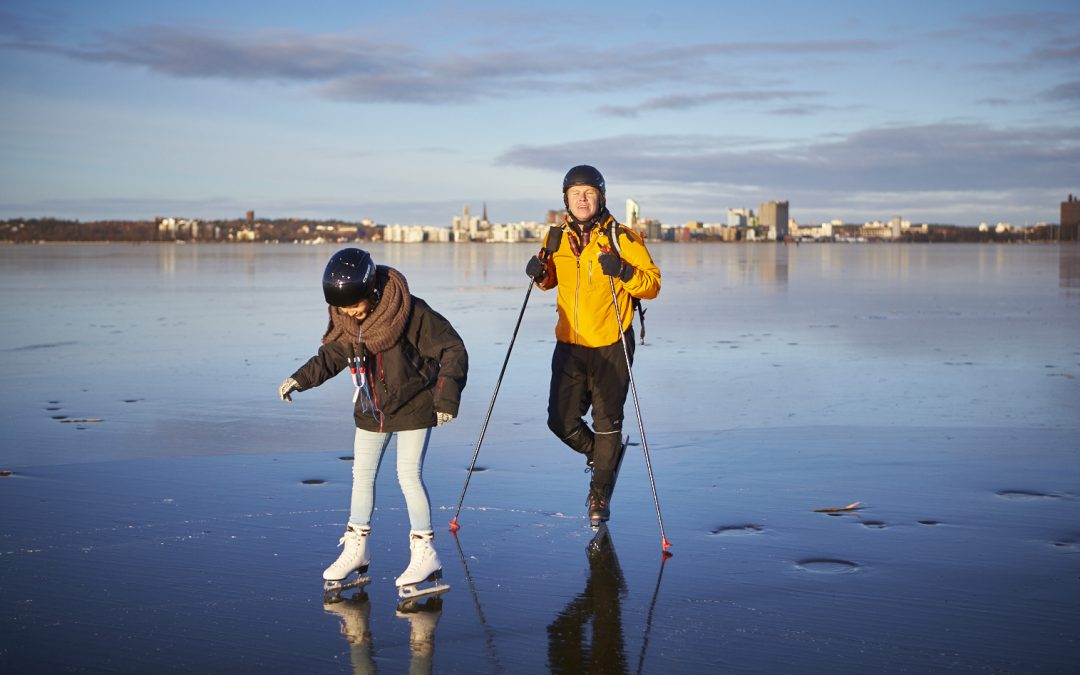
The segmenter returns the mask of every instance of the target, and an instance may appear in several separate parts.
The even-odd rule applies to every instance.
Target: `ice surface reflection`
[[[647,304],[647,344],[639,349],[636,377],[647,426],[659,429],[854,424],[979,425],[1001,423],[1054,427],[1076,418],[1080,361],[1074,338],[1080,331],[1080,254],[1070,245],[698,245],[654,244],[664,281],[661,296]],[[327,321],[318,283],[324,262],[338,246],[249,245],[61,245],[0,247],[0,279],[8,301],[0,309],[0,343],[8,384],[0,395],[0,415],[13,436],[7,452],[9,463],[69,461],[72,442],[89,458],[311,449],[312,428],[335,423],[348,403],[348,385],[327,384],[299,405],[284,409],[273,395],[278,381],[318,342]],[[445,433],[456,442],[468,443],[487,405],[527,285],[522,267],[536,245],[366,244],[380,261],[404,270],[415,292],[458,325],[473,358],[461,418]],[[494,439],[518,437],[523,430],[543,436],[543,409],[554,324],[554,296],[532,293],[489,431]],[[94,428],[60,427],[44,413],[50,400],[68,417],[102,419]]]

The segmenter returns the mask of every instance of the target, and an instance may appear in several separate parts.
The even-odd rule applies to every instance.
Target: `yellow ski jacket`
[[[562,227],[563,235],[559,248],[544,260],[547,274],[538,286],[545,291],[557,286],[557,312],[556,339],[562,342],[590,347],[608,346],[619,341],[622,333],[630,327],[633,317],[632,298],[651,299],[658,295],[661,283],[660,271],[653,261],[640,235],[608,216],[608,222],[593,229],[590,239],[577,256],[574,251],[577,236],[565,222]],[[622,260],[633,268],[633,275],[625,283],[618,277],[610,277],[604,274],[597,258],[604,251],[613,251],[608,236],[611,223],[617,233],[619,254]],[[618,305],[618,321],[612,298],[611,284],[613,280]]]

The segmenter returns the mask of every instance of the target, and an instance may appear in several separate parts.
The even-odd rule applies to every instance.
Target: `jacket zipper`
[[[579,319],[579,301],[581,282],[581,272],[580,255],[575,256],[576,262],[576,280],[574,298],[574,344],[580,344],[579,336],[580,334]]]
[[[378,387],[373,384],[371,387],[372,394],[374,401],[375,408],[379,416],[379,431],[383,432],[384,416],[379,400]],[[386,388],[382,363],[382,352],[376,353],[376,363],[378,374],[378,380],[386,391]],[[374,376],[374,372],[371,374]]]

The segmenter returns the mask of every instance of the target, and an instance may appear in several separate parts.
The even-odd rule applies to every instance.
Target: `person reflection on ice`
[[[367,592],[362,590],[350,597],[340,596],[324,601],[324,610],[329,614],[337,616],[340,621],[340,632],[349,644],[353,675],[369,675],[377,672],[373,654],[373,642],[369,624],[371,608]],[[412,674],[432,674],[436,628],[442,611],[442,599],[438,596],[425,596],[421,598],[400,601],[395,615],[410,622],[410,658],[408,672]]]
[[[362,590],[350,597],[341,596],[324,602],[324,610],[329,614],[336,615],[340,620],[340,633],[349,642],[350,658],[354,674],[359,675],[375,674],[376,669],[372,653],[372,636],[369,629],[370,603],[367,593]]]
[[[549,668],[552,673],[626,673],[627,669],[621,614],[620,599],[626,595],[627,588],[606,523],[601,523],[587,550],[590,574],[583,592],[571,600],[548,627],[549,647]],[[585,631],[591,622],[591,645],[585,645]]]
[[[428,674],[432,673],[435,639],[435,630],[441,614],[443,599],[439,596],[428,596],[420,599],[409,600],[399,603],[396,616],[410,621],[410,662],[409,675]]]

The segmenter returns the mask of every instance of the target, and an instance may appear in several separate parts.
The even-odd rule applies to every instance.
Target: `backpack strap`
[[[619,232],[619,225],[613,217],[609,222],[608,227],[608,238],[615,253],[621,258],[621,249],[618,238]],[[632,304],[632,311],[636,310],[638,312],[640,327],[640,343],[645,344],[645,309],[640,299],[631,296]]]

